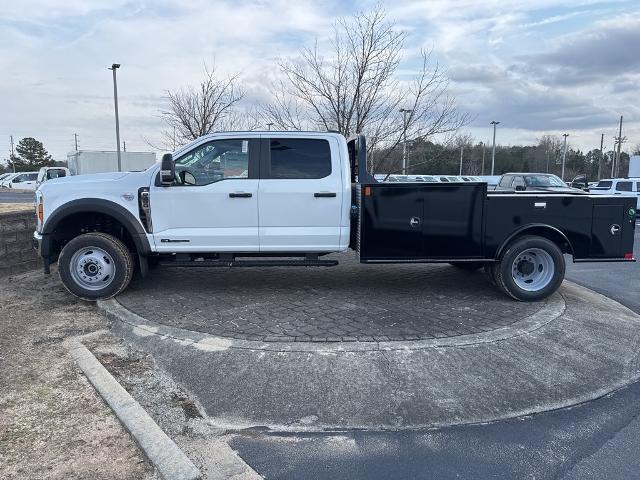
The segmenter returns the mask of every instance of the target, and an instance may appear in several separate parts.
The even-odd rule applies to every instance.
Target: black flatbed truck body
[[[487,192],[487,183],[460,183],[374,183],[358,184],[356,192],[358,202],[357,243],[356,247],[362,263],[395,262],[436,262],[469,261],[495,262],[511,240],[522,235],[539,235],[550,239],[559,245],[563,252],[573,255],[574,261],[632,261],[635,221],[635,199],[623,197],[607,197],[576,193]]]

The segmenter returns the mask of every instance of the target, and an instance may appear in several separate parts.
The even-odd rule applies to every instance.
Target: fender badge
[[[135,195],[131,193],[127,192],[123,193],[120,197],[127,201],[132,201],[135,197]]]

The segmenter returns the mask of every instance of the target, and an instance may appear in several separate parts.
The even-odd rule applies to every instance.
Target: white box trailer
[[[68,167],[72,175],[78,175],[98,173],[114,172],[118,171],[117,151],[97,151],[81,150],[70,152],[67,157],[68,163]],[[156,155],[152,152],[121,152],[121,161],[122,171],[142,171],[156,163]]]

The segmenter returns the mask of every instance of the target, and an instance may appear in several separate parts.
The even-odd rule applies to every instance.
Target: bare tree
[[[636,144],[632,151],[632,155],[640,155],[640,143]]]
[[[204,78],[197,87],[189,87],[174,91],[166,90],[166,97],[169,107],[160,113],[168,127],[163,133],[163,142],[168,146],[178,146],[217,130],[226,130],[231,125],[239,125],[243,120],[237,109],[237,105],[244,97],[244,92],[238,81],[238,74],[223,78],[218,78],[214,67],[210,68],[204,65]]]
[[[362,132],[367,135],[371,171],[376,172],[381,165],[396,170],[398,165],[389,166],[387,161],[394,150],[405,138],[420,139],[435,135],[454,132],[469,121],[468,115],[457,110],[453,99],[448,93],[448,77],[446,71],[432,60],[431,52],[422,51],[420,63],[412,80],[402,81],[396,75],[407,37],[406,33],[396,30],[394,23],[387,20],[385,11],[379,5],[370,12],[358,13],[353,18],[337,20],[328,48],[329,57],[323,55],[317,41],[312,48],[303,48],[297,58],[280,60],[279,65],[284,78],[273,88],[273,102],[263,108],[263,115],[283,130],[307,128],[338,131],[346,136]],[[400,111],[401,107],[409,111],[405,118]]]

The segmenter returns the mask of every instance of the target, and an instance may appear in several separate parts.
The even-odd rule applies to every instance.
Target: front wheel
[[[515,240],[507,248],[502,256],[500,263],[494,267],[494,276],[496,283],[505,293],[520,301],[534,301],[543,299],[549,296],[557,290],[564,279],[565,271],[565,262],[562,252],[555,243],[543,237],[527,236]]]
[[[86,300],[108,299],[120,293],[129,283],[133,275],[134,263],[131,254],[125,245],[119,239],[104,233],[94,232],[81,235],[68,242],[62,250],[58,261],[60,278],[69,292],[76,296]]]

